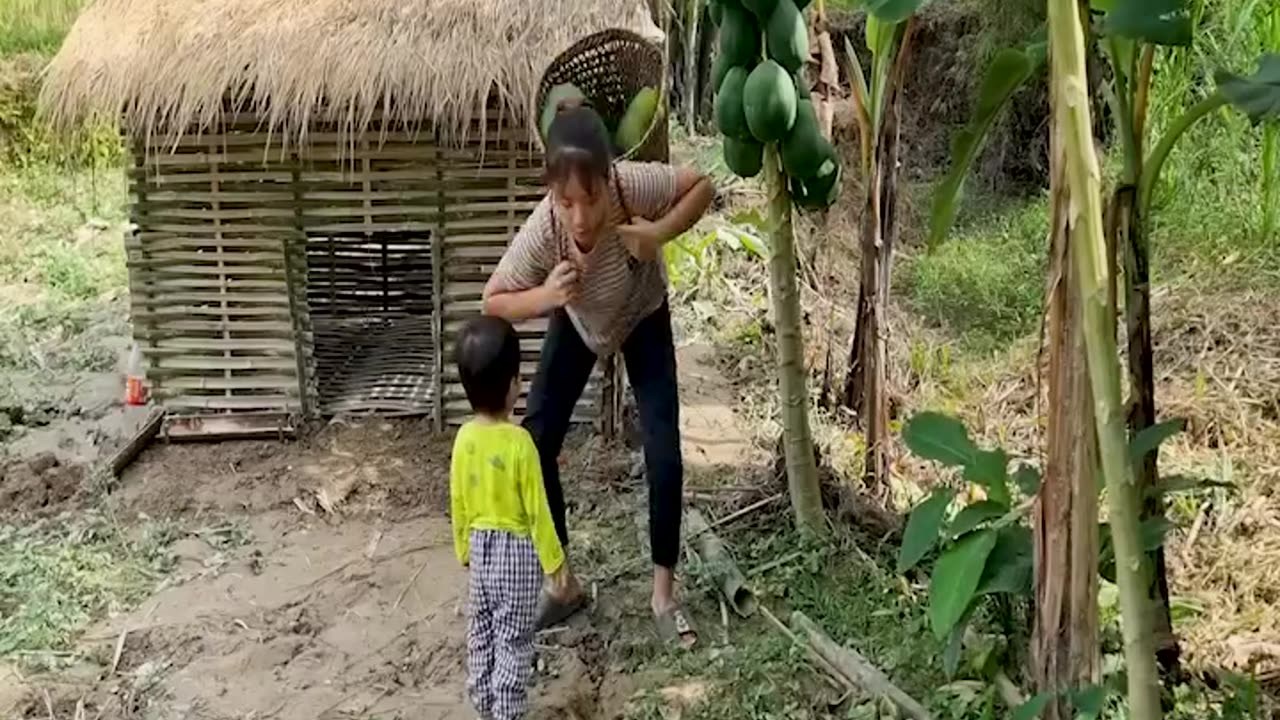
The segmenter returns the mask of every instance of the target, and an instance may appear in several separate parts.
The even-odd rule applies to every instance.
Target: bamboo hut
[[[578,38],[607,28],[656,29],[638,0],[228,0],[194,3],[183,0],[98,0],[81,15],[49,69],[41,101],[54,124],[69,129],[96,115],[119,119],[129,144],[132,229],[126,238],[133,332],[145,355],[152,396],[167,409],[169,435],[214,436],[289,431],[303,418],[346,413],[418,414],[432,417],[438,430],[465,417],[468,407],[448,358],[455,329],[479,309],[481,287],[513,234],[543,194],[532,108],[543,70]],[[617,404],[613,373],[598,372],[579,407],[579,419],[610,423]],[[545,321],[521,326],[526,374],[533,371]]]

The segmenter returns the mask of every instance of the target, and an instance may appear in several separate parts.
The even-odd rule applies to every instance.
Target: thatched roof
[[[378,114],[414,128],[429,120],[458,140],[484,111],[486,97],[497,96],[506,116],[526,121],[542,72],[554,57],[584,35],[614,26],[651,34],[654,30],[644,0],[96,0],[79,18],[49,68],[41,102],[54,124],[67,129],[94,115],[121,116],[127,130],[144,138],[171,138],[214,125],[227,109],[264,112],[267,129],[285,139],[303,140],[313,121],[336,122],[345,133],[360,132]]]

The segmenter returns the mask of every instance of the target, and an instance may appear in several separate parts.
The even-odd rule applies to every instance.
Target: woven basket
[[[666,75],[663,49],[629,30],[609,29],[585,37],[560,54],[548,67],[542,76],[535,103],[535,118],[540,115],[547,93],[561,83],[571,83],[581,90],[591,105],[604,117],[621,118],[632,98],[644,87],[658,88],[660,98],[653,122],[641,142],[634,148],[624,149],[623,159],[665,162],[669,160]]]

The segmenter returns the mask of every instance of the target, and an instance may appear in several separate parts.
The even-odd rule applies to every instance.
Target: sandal
[[[660,638],[667,644],[679,644],[685,649],[690,649],[698,642],[698,635],[687,613],[678,603],[661,614],[655,616],[655,621]]]
[[[540,597],[537,615],[536,630],[542,630],[564,622],[581,610],[586,608],[589,604],[586,594],[580,592],[576,598],[566,601],[561,601],[544,590]]]

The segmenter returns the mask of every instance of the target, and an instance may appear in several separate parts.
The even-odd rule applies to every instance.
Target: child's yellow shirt
[[[545,575],[558,571],[566,558],[556,532],[545,493],[538,452],[532,438],[526,430],[514,424],[471,420],[458,431],[453,448],[451,468],[451,493],[452,519],[457,557],[463,565],[469,564],[469,539],[471,530],[499,530],[532,539]]]

